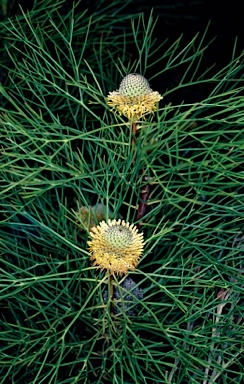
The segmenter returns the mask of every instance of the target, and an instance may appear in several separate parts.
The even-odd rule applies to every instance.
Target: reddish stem
[[[145,215],[147,207],[147,202],[150,192],[151,188],[150,184],[146,184],[146,185],[142,187],[140,197],[141,200],[138,206],[136,218],[136,220],[139,220]],[[142,224],[139,222],[137,226],[139,230],[141,228]],[[145,178],[146,180],[146,177]]]
[[[150,184],[146,184],[146,185],[142,187],[140,195],[140,200],[141,200],[138,206],[136,218],[136,220],[139,220],[145,215],[147,206],[147,202],[150,192],[151,187]],[[132,122],[132,145],[134,145],[136,144],[137,132],[137,124],[134,122]],[[142,225],[140,222],[137,226],[139,230],[140,229]],[[144,177],[144,180],[147,180],[147,177]]]
[[[132,145],[135,145],[136,141],[137,129],[137,124],[134,122],[132,122]]]
[[[113,279],[114,281],[113,275],[110,275],[110,282],[109,280],[110,288],[110,314],[113,314],[114,312],[114,302],[113,304],[114,298],[114,290]]]

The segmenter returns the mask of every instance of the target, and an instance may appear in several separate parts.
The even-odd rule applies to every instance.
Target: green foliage
[[[0,383],[149,383],[241,383],[244,376],[241,357],[243,352],[243,227],[244,219],[243,168],[244,99],[241,93],[243,86],[243,56],[235,57],[235,48],[229,65],[213,75],[201,66],[205,37],[197,36],[184,47],[180,39],[168,46],[166,40],[158,45],[153,32],[155,21],[152,16],[147,20],[141,15],[124,15],[120,1],[115,1],[102,11],[96,11],[92,16],[78,9],[79,2],[67,14],[60,11],[63,2],[46,1],[32,10],[2,22],[2,70],[9,75],[0,87],[0,113],[1,147],[0,176],[1,184],[0,267],[1,279],[0,302]],[[143,219],[143,229],[146,241],[144,255],[136,270],[128,274],[143,291],[143,299],[136,298],[130,305],[136,315],[130,317],[124,307],[115,315],[110,314],[110,302],[103,302],[104,292],[109,289],[108,277],[90,265],[87,249],[87,233],[77,228],[79,206],[102,204],[105,210],[134,224],[142,185],[146,183],[144,176],[148,176],[152,187],[147,213]],[[107,93],[117,89],[123,75],[137,71],[146,76],[160,63],[160,68],[148,81],[183,68],[182,77],[173,89],[157,89],[168,102],[161,101],[156,115],[141,123],[136,148],[132,145],[131,128],[125,119],[110,112],[106,102]],[[208,86],[208,95],[193,103],[170,103],[172,97],[187,88],[194,91],[196,85]],[[132,50],[137,52],[137,59],[132,61]],[[130,29],[127,20],[133,17]]]

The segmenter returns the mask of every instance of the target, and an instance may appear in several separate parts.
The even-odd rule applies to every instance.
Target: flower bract
[[[104,208],[102,204],[97,204],[93,206],[81,206],[78,211],[77,213],[78,219],[79,217],[78,224],[79,222],[83,225],[79,225],[80,229],[83,230],[86,228],[90,229],[94,226],[95,226],[100,222],[105,219],[106,216]],[[110,210],[108,210],[108,217],[112,218],[114,216]]]

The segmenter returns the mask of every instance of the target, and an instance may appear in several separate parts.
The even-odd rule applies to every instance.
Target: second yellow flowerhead
[[[107,270],[109,273],[126,274],[129,269],[133,270],[137,264],[142,253],[144,244],[143,235],[138,233],[138,229],[133,225],[120,220],[108,220],[107,224],[104,220],[97,226],[91,228],[90,233],[91,240],[88,242],[89,250],[91,254],[91,262],[99,268]]]

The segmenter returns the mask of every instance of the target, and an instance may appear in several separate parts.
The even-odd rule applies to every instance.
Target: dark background
[[[237,51],[240,53],[243,49],[244,36],[243,19],[243,13],[241,9],[241,2],[236,0],[228,2],[215,0],[189,1],[185,0],[181,1],[156,1],[152,0],[151,3],[155,10],[164,4],[175,4],[175,8],[171,7],[171,15],[164,19],[164,11],[160,12],[160,25],[157,29],[158,34],[163,33],[169,36],[178,37],[181,32],[188,40],[194,36],[197,32],[203,32],[210,20],[208,34],[209,40],[215,37],[215,41],[210,46],[206,54],[209,62],[215,62],[217,66],[221,68],[230,61],[231,56],[235,39],[238,35]]]
[[[210,20],[210,24],[207,37],[211,40],[214,36],[216,38],[209,48],[205,58],[211,63],[215,62],[218,67],[221,68],[230,61],[234,43],[236,36],[238,36],[237,53],[243,50],[244,37],[243,18],[243,12],[241,8],[241,2],[238,0],[226,1],[212,0],[135,0],[128,6],[122,7],[121,13],[134,14],[132,13],[142,12],[149,14],[152,8],[154,9],[154,15],[160,17],[156,27],[156,37],[164,39],[168,36],[172,41],[177,38],[182,32],[185,40],[188,41],[198,32],[203,32]],[[101,11],[113,3],[112,1],[94,0],[82,0],[78,7],[82,9],[88,9],[90,14],[99,9]],[[19,5],[25,11],[30,10],[33,6],[34,0],[18,0],[12,1],[8,0],[9,10],[7,17],[13,16],[19,12]],[[66,0],[59,12],[65,14],[73,6],[73,1]],[[0,18],[4,18],[0,10]],[[122,5],[127,2],[121,1]]]
[[[244,36],[243,19],[243,12],[241,6],[241,2],[238,0],[227,1],[209,0],[133,0],[131,5],[126,7],[121,10],[122,13],[127,13],[142,12],[149,13],[152,8],[154,9],[154,14],[159,16],[159,22],[156,29],[158,36],[178,37],[181,32],[186,36],[190,37],[195,35],[199,31],[203,31],[207,24],[210,20],[209,36],[217,36],[211,50],[211,56],[221,65],[221,60],[226,61],[231,53],[235,37],[239,35],[239,50],[243,49]],[[83,9],[88,8],[91,15],[95,9],[106,9],[106,6],[111,4],[111,1],[82,0],[79,6]],[[16,0],[13,14],[20,4],[24,10],[30,10],[33,4],[33,0]],[[63,13],[72,7],[73,1],[67,0],[63,6]],[[121,4],[123,4],[124,0],[121,0]]]
[[[209,78],[217,72],[225,67],[231,60],[236,37],[238,37],[236,46],[235,57],[243,51],[244,42],[243,21],[243,14],[240,1],[234,0],[230,2],[215,0],[134,0],[128,6],[127,1],[121,0],[121,7],[116,6],[121,14],[132,15],[139,12],[144,12],[148,18],[152,8],[154,17],[158,17],[158,21],[154,33],[157,38],[159,43],[169,38],[168,47],[182,34],[181,49],[198,33],[201,38],[209,23],[208,31],[204,40],[205,45],[212,41],[208,48],[204,54],[199,71],[200,74],[210,67],[215,66],[209,73]],[[165,90],[174,88],[178,84],[184,73],[187,67],[178,68],[161,75],[154,79],[154,75],[163,70],[164,62],[160,61],[159,63],[148,70],[145,76],[149,79],[152,89],[157,89],[164,95]],[[197,102],[209,93],[210,89],[202,85],[182,90],[168,100],[165,97],[164,102],[181,103],[183,99],[185,102]],[[112,7],[113,1],[105,0],[83,0],[79,2],[75,0],[74,3],[79,4],[76,11],[87,9],[90,15],[98,11],[106,14],[106,7]],[[8,0],[9,8],[8,17],[14,16],[20,12],[19,5],[26,11],[33,7],[34,0]],[[73,1],[66,0],[59,10],[60,14],[67,14],[73,5]],[[134,59],[138,60],[138,53],[133,51],[135,47],[127,47]],[[7,71],[0,71],[0,77],[4,78]],[[130,18],[128,22],[125,28],[130,28]],[[162,56],[162,50],[158,54]],[[36,1],[37,6],[40,4]]]

